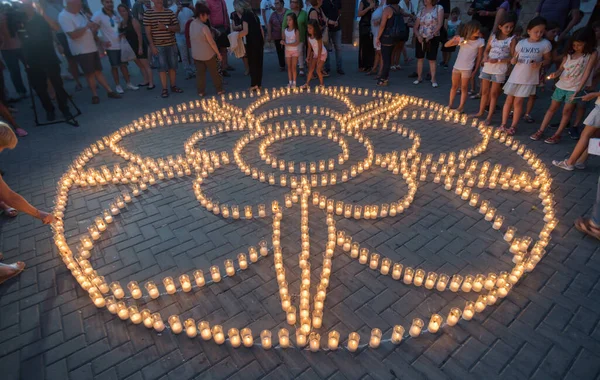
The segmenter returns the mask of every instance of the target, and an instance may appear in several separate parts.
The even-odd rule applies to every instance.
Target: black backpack
[[[386,41],[382,41],[383,44],[396,43],[402,41],[407,41],[409,36],[409,31],[408,27],[404,21],[402,14],[394,9],[394,13],[392,17],[387,20],[386,27],[384,32],[384,36]],[[391,24],[391,26],[387,27]]]

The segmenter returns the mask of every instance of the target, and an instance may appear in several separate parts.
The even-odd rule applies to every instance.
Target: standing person
[[[175,34],[179,29],[179,23],[177,18],[171,10],[164,8],[162,0],[153,0],[154,8],[145,12],[144,17],[144,23],[151,53],[158,56],[159,66],[159,75],[162,88],[161,97],[166,99],[169,95],[169,91],[167,87],[167,72],[169,77],[171,92],[176,93],[183,93],[183,90],[176,86],[176,72],[178,64],[178,55]]]
[[[23,212],[40,220],[45,224],[50,224],[54,222],[54,216],[46,212],[40,210],[31,205],[21,196],[8,187],[0,175],[0,209],[6,214],[11,217],[15,217],[18,211]],[[0,122],[0,152],[6,149],[14,149],[18,141],[10,126],[3,122]],[[0,264],[0,284],[17,275],[24,269],[25,263],[20,261],[13,264]]]
[[[508,13],[514,13],[518,21],[522,6],[521,5],[520,0],[504,0],[498,8],[496,12],[494,25],[493,32],[497,30],[500,21],[504,20]]]
[[[543,38],[546,25],[546,20],[540,17],[536,17],[529,22],[527,28],[527,33],[529,37],[518,42],[515,48],[515,53],[512,59],[511,64],[515,65],[507,82],[504,87],[504,92],[507,96],[503,109],[502,118],[502,122],[500,129],[510,135],[514,135],[523,110],[523,101],[531,95],[535,95],[536,89],[539,82],[539,72],[542,67],[550,62],[552,46],[549,41]],[[513,120],[510,128],[506,128],[510,112],[514,106]]]
[[[230,16],[231,23],[231,27],[232,31],[236,31],[239,32],[243,30],[243,25],[241,17],[241,14],[239,13],[234,9]],[[248,63],[247,54],[242,57],[242,62],[243,60],[245,70],[244,75],[247,76],[249,75],[249,67]],[[244,44],[244,45],[246,49],[245,42]]]
[[[489,104],[489,110],[486,122],[489,126],[501,92],[501,88],[505,81],[508,70],[508,66],[514,53],[517,40],[513,34],[517,19],[516,14],[512,13],[505,13],[502,20],[499,21],[497,28],[491,36],[486,47],[483,60],[484,64],[480,75],[482,92],[479,112],[475,117],[483,117],[486,108]]]
[[[548,23],[555,22],[559,25],[561,31],[559,36],[559,40],[565,40],[573,28],[580,22],[583,17],[583,15],[580,9],[580,0],[540,0],[536,10],[535,16],[540,16],[547,20]]]
[[[571,118],[572,113],[576,106],[577,100],[573,98],[589,84],[590,84],[597,58],[596,45],[596,38],[593,30],[588,28],[582,28],[575,32],[569,42],[566,49],[568,53],[564,58],[557,71],[549,75],[547,79],[560,78],[556,84],[556,88],[552,96],[552,101],[550,107],[547,111],[539,130],[529,138],[536,141],[542,139],[544,131],[551,121],[553,116],[560,107],[561,103],[564,103],[563,113],[558,129],[553,136],[547,138],[544,142],[548,144],[555,144],[560,142],[562,132],[567,126]]]
[[[329,46],[333,45],[334,53],[335,51],[336,67],[337,73],[340,75],[345,75],[342,65],[342,44],[341,40],[342,36],[341,27],[339,22],[341,6],[341,0],[320,0],[322,9],[326,17],[328,30]],[[325,64],[325,72],[330,73],[330,64],[328,59]]]
[[[485,40],[488,39],[490,34],[494,29],[495,22],[497,10],[500,6],[504,0],[474,0],[471,4],[468,10],[467,14],[473,17],[471,19],[478,21],[482,26],[482,33]]]
[[[102,0],[103,8],[95,13],[92,17],[92,22],[98,24],[103,36],[106,50],[111,66],[112,75],[116,86],[116,92],[120,94],[125,93],[120,84],[119,75],[119,67],[126,83],[126,87],[131,90],[138,90],[139,88],[131,83],[129,73],[126,62],[121,62],[121,38],[119,32],[119,26],[122,21],[121,16],[115,13],[113,0]]]
[[[285,39],[280,40],[280,44],[285,47],[285,54],[288,70],[288,80],[289,78],[288,88],[295,88],[296,86],[297,73],[296,68],[297,62],[299,55],[298,49],[300,42],[295,13],[288,14],[287,27],[284,32]]]
[[[20,62],[24,64],[23,53],[21,47],[21,42],[17,33],[18,25],[18,21],[15,16],[9,17],[7,13],[2,12],[0,15],[0,51],[5,62],[13,84],[18,94],[19,98],[24,98],[28,94],[22,79]]]
[[[380,25],[376,42],[377,45],[381,45],[381,53],[383,64],[381,76],[376,85],[385,86],[388,84],[389,73],[391,65],[393,51],[397,48],[398,44],[403,44],[408,38],[408,28],[404,23],[403,16],[406,16],[398,5],[399,0],[387,0],[387,6],[383,11]],[[404,26],[405,36],[399,35],[402,31],[400,25]]]
[[[263,34],[267,33],[268,24],[271,16],[275,8],[274,5],[274,0],[260,0],[260,12],[259,17],[263,30]],[[271,41],[267,39],[268,50],[270,50],[272,47]]]
[[[319,79],[320,86],[324,86],[324,82],[323,67],[327,58],[328,53],[324,45],[322,38],[322,34],[319,22],[313,19],[309,21],[307,28],[308,47],[307,58],[309,67],[308,70],[307,80],[304,86],[305,88],[309,86],[310,81],[313,77],[315,70]]]
[[[47,120],[52,121],[56,120],[55,109],[48,92],[48,80],[52,85],[56,97],[58,107],[67,121],[73,118],[68,105],[69,96],[64,89],[62,79],[60,73],[60,63],[54,49],[54,43],[52,29],[50,25],[41,14],[36,13],[31,0],[23,0],[23,10],[26,17],[21,26],[23,41],[22,49],[27,68],[28,77],[31,84],[38,96],[46,113]],[[58,28],[58,24],[53,25]]]
[[[371,19],[371,32],[373,36],[373,44],[375,52],[374,60],[372,69],[366,75],[371,75],[376,74],[376,80],[380,79],[383,67],[383,63],[381,55],[381,44],[377,42],[379,35],[379,30],[382,16],[385,5],[385,0],[383,0],[373,12]]]
[[[243,29],[239,34],[239,38],[246,37],[247,53],[251,79],[251,85],[250,90],[258,90],[262,87],[263,64],[264,34],[258,18],[251,8],[248,2],[241,0],[234,0],[234,8],[242,14]]]
[[[185,79],[190,79],[195,77],[195,66],[191,61],[186,39],[185,34],[185,26],[188,21],[194,17],[194,12],[191,7],[189,0],[182,1],[178,0],[173,3],[173,4],[169,9],[175,13],[179,23],[179,28],[175,34],[177,45],[186,76]]]
[[[297,73],[301,76],[305,75],[304,69],[305,65],[305,56],[306,46],[305,46],[308,17],[307,13],[303,9],[304,5],[303,0],[290,0],[290,9],[285,12],[284,17],[282,29],[287,29],[287,16],[289,13],[293,13],[296,15],[298,27],[300,38],[298,66],[299,72]]]
[[[416,16],[412,2],[412,0],[400,0],[399,5],[401,9],[405,14],[404,19],[405,23],[409,29],[409,31],[414,27],[414,23],[416,19]],[[405,44],[402,44],[401,49],[399,45],[395,48],[393,52],[392,63],[391,70],[400,70],[401,68],[399,63],[401,54],[404,56],[404,63],[407,64],[413,59],[408,57],[408,55]]]
[[[418,13],[414,28],[414,33],[417,39],[416,53],[417,63],[417,79],[412,83],[416,85],[422,83],[423,65],[424,58],[428,58],[431,77],[432,87],[437,88],[438,84],[436,80],[436,67],[437,53],[439,46],[439,39],[440,31],[443,25],[444,19],[444,11],[443,7],[437,4],[437,0],[424,0],[424,5]]]
[[[11,112],[16,112],[15,108],[7,106],[7,102],[5,90],[5,84],[3,72],[5,68],[3,61],[0,58],[0,120],[6,120],[14,130],[15,134],[20,137],[24,137],[28,135],[28,132],[21,128],[16,122]]]
[[[452,86],[450,92],[448,108],[452,108],[457,91],[460,86],[461,92],[460,104],[456,111],[462,113],[467,99],[469,82],[472,75],[477,72],[482,60],[485,41],[480,37],[481,33],[481,25],[476,20],[471,20],[462,27],[459,35],[446,42],[444,46],[455,46],[460,45],[459,52],[452,71]]]
[[[283,38],[282,32],[282,28],[284,17],[287,11],[284,6],[283,0],[275,0],[274,4],[275,6],[275,11],[271,14],[267,24],[267,30],[268,40],[274,43],[277,53],[280,71],[284,71],[286,62],[285,47],[281,42]],[[295,23],[293,28],[297,29],[297,23]],[[294,67],[294,71],[296,71],[296,67]]]
[[[216,41],[217,45],[219,48],[222,59],[222,72],[223,76],[228,77],[231,75],[227,71],[234,71],[234,68],[228,64],[227,48],[229,47],[229,41],[227,37],[230,32],[230,25],[228,16],[228,12],[225,0],[206,0],[206,4],[210,10],[210,14],[209,18],[211,27],[216,29],[220,33]]]
[[[454,36],[458,35],[458,31],[461,24],[460,14],[460,10],[457,6],[450,12],[450,19],[446,20],[446,24],[447,38],[451,40]],[[448,47],[444,45],[441,50],[443,59],[441,66],[445,68],[448,68],[452,53],[456,51],[456,46],[452,46]]]
[[[143,83],[139,84],[140,87],[147,87],[147,90],[151,90],[155,88],[152,71],[148,59],[148,47],[143,37],[142,30],[143,30],[138,20],[132,16],[128,8],[121,3],[118,7],[118,11],[122,19],[119,30],[119,33],[123,35],[130,45],[136,56],[135,62],[143,76]]]
[[[591,218],[586,218],[582,217],[578,218],[575,223],[575,227],[581,232],[597,239],[600,240],[600,177],[598,183],[598,187],[595,202],[592,208]]]
[[[371,21],[373,12],[378,6],[378,0],[361,0],[358,9],[358,16],[360,17],[359,26],[359,46],[358,53],[359,57],[358,61],[359,71],[363,72],[371,70],[373,66],[375,53],[374,46],[374,37],[371,32]]]
[[[82,5],[81,0],[67,0],[66,7],[59,15],[59,23],[63,31],[67,34],[70,51],[75,57],[85,76],[92,93],[92,104],[97,104],[101,101],[97,93],[97,82],[106,90],[109,98],[121,98],[121,96],[112,90],[102,72],[102,67],[97,47],[94,36],[98,29],[98,25],[90,21],[82,12]]]
[[[77,62],[70,50],[66,34],[59,28],[54,33],[60,50],[67,60],[68,66],[68,71],[76,83],[75,91],[80,91],[82,87],[79,77],[79,70]],[[57,25],[59,24],[58,17],[64,8],[63,4],[63,0],[46,0],[41,3],[45,15]]]
[[[217,60],[220,60],[220,52],[212,36],[211,30],[206,24],[209,18],[210,10],[204,3],[196,2],[194,18],[189,25],[189,35],[192,55],[196,67],[197,75],[196,79],[197,85],[198,95],[202,97],[205,96],[206,80],[206,71],[208,71],[218,94],[224,94],[222,77],[219,74],[217,66]]]
[[[600,92],[593,92],[583,96],[582,100],[587,102],[595,99],[595,104],[594,108],[584,121],[585,126],[577,143],[572,153],[568,159],[552,161],[553,165],[568,171],[572,171],[575,169],[584,169],[586,165],[585,163],[588,155],[587,151],[591,137],[599,136],[600,130]],[[596,229],[600,231],[600,194],[596,200],[597,215],[596,222]]]

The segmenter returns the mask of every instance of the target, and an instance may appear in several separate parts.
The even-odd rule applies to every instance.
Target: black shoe
[[[235,68],[229,65],[228,65],[225,70],[230,71],[235,71]]]
[[[222,73],[223,77],[229,77],[231,76],[227,71],[223,70]]]
[[[387,86],[388,84],[388,80],[386,79],[379,79],[377,83],[377,86]]]
[[[409,75],[407,76],[410,78],[418,78],[418,76],[417,72],[414,72]]]
[[[572,140],[579,140],[580,136],[580,133],[578,127],[574,126],[569,128],[568,129],[568,133]]]
[[[55,111],[50,111],[46,113],[47,117],[47,121],[49,121],[51,122],[56,120],[56,116]]]
[[[342,69],[338,69],[337,72],[339,75],[345,75],[345,73]]]
[[[68,109],[63,111],[62,112],[63,116],[65,120],[70,120],[74,118],[73,114]]]

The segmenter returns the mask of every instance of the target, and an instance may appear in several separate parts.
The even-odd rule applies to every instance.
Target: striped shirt
[[[168,46],[176,44],[175,32],[179,31],[179,23],[177,18],[171,10],[167,9],[160,11],[151,8],[144,13],[144,27],[151,27],[151,34],[153,42],[155,46]],[[159,29],[158,24],[169,26],[169,31],[162,28]]]

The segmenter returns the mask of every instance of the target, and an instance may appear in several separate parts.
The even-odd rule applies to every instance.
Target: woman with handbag
[[[391,64],[393,51],[399,43],[400,44],[404,45],[405,40],[394,34],[400,31],[398,30],[394,30],[401,22],[403,25],[403,12],[398,5],[400,0],[386,0],[387,7],[383,11],[376,44],[381,46],[381,52],[383,64],[382,72],[377,84],[379,86],[387,86]],[[404,25],[405,31],[408,32],[406,25]]]
[[[152,72],[148,59],[148,47],[142,35],[142,28],[138,20],[134,18],[128,8],[121,3],[118,7],[118,11],[122,19],[119,29],[119,32],[123,38],[122,43],[127,42],[135,54],[135,58],[134,61],[140,70],[143,77],[143,82],[137,86],[143,87],[147,86],[147,90],[151,90],[155,88]]]
[[[378,0],[361,0],[359,5],[358,14],[361,18],[359,22],[359,52],[358,50],[359,57],[358,61],[359,71],[363,72],[368,71],[373,67],[375,51],[373,44],[373,37],[371,31],[371,20],[373,12],[378,6]]]
[[[242,14],[242,30],[237,37],[241,38],[246,37],[246,51],[250,70],[251,84],[250,91],[259,90],[262,85],[263,65],[264,33],[257,15],[253,12],[249,3],[243,0],[234,0],[234,8]]]
[[[424,0],[424,6],[419,12],[414,27],[414,33],[417,39],[416,51],[417,65],[417,79],[412,83],[416,85],[422,83],[423,65],[424,58],[428,58],[430,70],[432,87],[437,88],[436,76],[437,54],[439,47],[439,41],[440,31],[444,22],[444,11],[443,7],[437,4],[438,0]]]
[[[211,30],[206,24],[208,20],[210,11],[207,6],[199,2],[195,4],[194,18],[189,24],[189,37],[191,48],[191,52],[197,72],[197,77],[196,75],[198,95],[202,97],[205,95],[206,83],[206,71],[208,71],[215,86],[218,95],[224,94],[222,77],[218,74],[217,61],[221,59],[219,50],[212,36]]]
[[[228,64],[227,49],[230,45],[228,38],[230,31],[230,22],[229,20],[227,6],[224,0],[206,0],[205,4],[207,5],[210,11],[209,22],[210,26],[218,31],[219,34],[215,41],[219,48],[222,59],[222,73],[224,77],[229,77],[230,75],[227,71],[232,71],[235,69]]]

